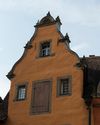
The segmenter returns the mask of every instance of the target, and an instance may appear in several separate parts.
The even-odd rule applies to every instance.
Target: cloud
[[[63,18],[64,16],[64,22],[71,23],[78,23],[79,25],[94,26],[100,26],[100,2],[99,2],[96,0],[83,0],[85,1],[79,0],[49,0],[51,1],[46,0],[42,0],[42,3],[41,0],[9,0],[0,0],[0,10],[5,11],[19,11],[34,15],[38,15],[38,17],[43,14],[40,14],[45,12],[45,13],[50,10],[53,14],[58,14]]]
[[[4,51],[3,50],[3,48],[0,48],[0,52]]]
[[[83,49],[87,49],[89,45],[86,43],[80,43],[82,44],[78,44],[75,46],[70,47],[73,49],[71,50],[78,51],[79,51]]]
[[[10,89],[10,85],[9,81],[4,78],[3,79],[2,81],[0,78],[0,88],[2,88],[0,91],[0,97],[1,95],[3,99],[4,98],[9,90]]]
[[[96,45],[98,45],[99,38],[100,22],[100,1],[96,0],[83,0],[85,1],[79,0],[41,0],[0,0],[0,16],[2,20],[3,14],[6,18],[6,14],[11,20],[10,16],[10,14],[12,14],[11,16],[13,16],[20,15],[19,18],[20,21],[20,16],[22,16],[21,14],[25,13],[25,17],[26,15],[30,15],[28,17],[30,18],[34,16],[37,19],[39,19],[47,13],[47,11],[50,11],[53,16],[55,17],[59,15],[60,16],[63,23],[64,23],[65,29],[66,30],[67,26],[66,28],[67,25],[70,26],[70,31],[72,34],[73,41],[78,41],[76,40],[79,36],[79,41],[81,41],[81,44],[76,42],[75,43],[77,45],[70,47],[73,48],[71,49],[80,53],[80,51],[85,53],[97,51],[96,47],[94,47],[93,43]],[[9,59],[7,58],[9,57],[5,57],[8,61],[3,61],[6,62],[7,62],[7,66],[8,68],[4,68],[7,67],[4,65],[3,67],[1,64],[1,71],[2,77],[0,77],[0,78],[4,80],[0,80],[0,97],[1,95],[4,97],[9,89],[9,81],[4,78],[3,76],[8,72],[7,69],[9,69],[8,65],[9,65]],[[13,43],[14,41],[12,41],[7,36],[7,40],[4,41],[10,42],[5,44],[8,45],[12,46],[11,42]],[[6,36],[6,31],[7,27],[4,25],[2,29],[1,27],[1,34],[3,29],[4,31],[5,32],[4,37]],[[81,25],[86,27],[87,28],[82,29],[79,28]],[[1,47],[0,50],[1,54],[4,49],[4,48]],[[3,21],[8,22],[5,24],[9,25],[8,21],[4,18],[5,20]],[[95,27],[93,30],[88,28],[87,27]],[[10,33],[13,34],[10,28],[9,29]],[[13,24],[18,23],[17,20],[17,19],[14,19],[17,21]],[[14,36],[12,34],[12,40],[14,39]],[[89,29],[89,31],[87,31],[84,29]],[[83,30],[82,32],[77,32],[81,30]],[[73,29],[73,26],[77,26],[75,27]],[[97,28],[99,30],[96,30],[96,26]],[[8,31],[7,35],[9,35],[9,33]],[[75,34],[75,38],[73,34],[73,33]],[[99,47],[98,49],[98,53],[99,53]],[[15,42],[17,42],[16,39],[15,39]],[[90,51],[89,48],[92,48]],[[72,29],[73,32],[72,33],[71,30]],[[31,32],[29,31],[27,30],[27,32]],[[2,57],[4,60],[4,56]],[[83,34],[81,33],[86,32]],[[74,42],[72,43],[73,45],[74,43]],[[6,48],[6,51],[8,52]],[[78,31],[77,29],[78,26]],[[95,42],[92,41],[94,40]],[[15,57],[16,53],[14,56]],[[90,40],[90,44],[89,42]]]

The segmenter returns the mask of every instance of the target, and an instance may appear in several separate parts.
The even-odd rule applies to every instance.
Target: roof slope
[[[88,68],[88,82],[93,83],[94,83],[94,84],[96,88],[100,81],[100,56],[89,56],[91,57],[86,57],[86,60]]]
[[[81,62],[84,68],[83,72],[84,70],[84,84],[83,89],[84,87],[83,92],[83,96],[86,101],[90,102],[91,99],[95,96],[97,96],[97,87],[100,81],[100,56],[88,56],[90,57],[85,57],[81,58]]]

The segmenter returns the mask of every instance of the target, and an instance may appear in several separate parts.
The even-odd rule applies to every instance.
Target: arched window
[[[97,97],[100,97],[100,80],[99,83],[97,87]]]

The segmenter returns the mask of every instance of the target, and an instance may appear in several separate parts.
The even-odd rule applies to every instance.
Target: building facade
[[[98,125],[98,119],[95,114],[97,113],[95,105],[96,97],[93,101],[93,96],[97,97],[96,94],[96,89],[91,91],[90,80],[86,77],[91,75],[90,66],[89,62],[91,58],[80,58],[75,52],[70,49],[70,39],[67,33],[64,37],[60,30],[61,22],[58,16],[55,20],[48,11],[48,14],[39,21],[37,23],[35,26],[35,30],[34,34],[30,40],[25,46],[25,50],[22,56],[15,64],[12,69],[7,76],[11,81],[11,86],[9,94],[9,102],[8,107],[7,118],[3,124],[10,125]],[[95,84],[92,84],[92,88],[94,88]],[[100,57],[98,61],[100,62]],[[98,83],[95,85],[98,86]],[[100,95],[99,89],[98,92]],[[100,75],[100,71],[99,73],[98,75]],[[100,77],[99,80],[100,82]],[[94,110],[93,108],[94,105]],[[95,117],[95,122],[94,120]],[[92,103],[93,102],[93,106]]]

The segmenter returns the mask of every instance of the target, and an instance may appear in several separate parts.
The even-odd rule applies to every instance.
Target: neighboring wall
[[[94,98],[93,101],[93,113],[94,121],[94,125],[100,125],[100,98]]]

